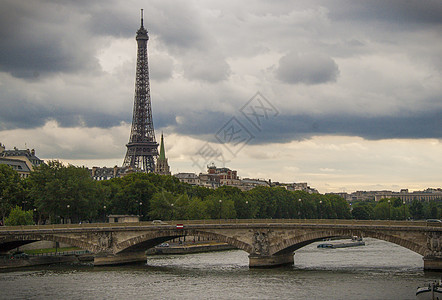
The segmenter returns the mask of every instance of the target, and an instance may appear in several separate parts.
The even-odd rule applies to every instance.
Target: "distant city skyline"
[[[43,160],[57,159],[80,166],[121,166],[130,130],[134,92],[136,53],[135,33],[139,26],[139,8],[145,8],[144,24],[149,33],[149,62],[153,119],[158,140],[163,130],[167,156],[171,172],[202,172],[196,161],[211,149],[223,154],[225,166],[237,170],[239,176],[285,182],[306,182],[322,193],[365,190],[399,190],[407,187],[410,191],[442,187],[442,86],[442,65],[440,59],[442,48],[442,2],[384,1],[354,3],[346,0],[281,2],[251,1],[192,1],[184,3],[169,1],[135,1],[128,5],[119,1],[82,3],[25,2],[7,0],[0,2],[0,142],[8,148],[33,148]],[[268,110],[247,110],[257,92],[261,93]],[[252,112],[267,113],[269,118],[253,119]],[[243,135],[231,138],[236,129],[242,129]],[[211,164],[211,159],[200,159]]]

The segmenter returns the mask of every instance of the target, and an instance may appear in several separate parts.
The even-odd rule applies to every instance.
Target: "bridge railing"
[[[219,219],[215,220],[177,220],[156,222],[146,221],[131,223],[92,223],[70,224],[31,225],[21,226],[0,226],[0,231],[19,230],[51,229],[80,228],[103,228],[118,227],[149,226],[160,226],[181,224],[186,225],[214,225],[218,224],[222,225],[233,224],[285,224],[330,225],[361,225],[384,226],[399,226],[420,227],[424,226],[429,227],[442,227],[442,223],[421,221],[405,221],[383,220],[365,220],[343,219]]]

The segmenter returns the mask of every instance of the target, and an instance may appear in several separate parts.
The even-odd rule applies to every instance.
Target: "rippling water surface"
[[[0,273],[0,299],[198,299],[389,299],[415,299],[416,288],[440,277],[441,273],[423,272],[423,262],[421,256],[406,249],[386,242],[366,238],[366,246],[340,249],[317,249],[317,242],[295,252],[295,266],[272,269],[249,269],[247,253],[238,250],[186,255],[164,256],[150,256],[146,265],[136,265],[117,267],[68,266],[50,266]]]

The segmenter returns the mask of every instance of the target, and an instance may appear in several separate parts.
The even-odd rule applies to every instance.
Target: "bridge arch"
[[[221,234],[210,232],[198,230],[184,230],[180,231],[174,230],[162,230],[158,231],[146,233],[121,242],[116,245],[116,254],[121,253],[143,250],[150,248],[169,240],[180,237],[185,236],[192,236],[215,240],[226,243],[234,247],[247,252],[250,253],[252,252],[252,248],[250,245],[232,237],[229,237]]]
[[[59,236],[54,234],[26,234],[4,239],[0,241],[0,249],[5,250],[3,251],[8,251],[21,246],[38,241],[49,241],[62,243],[66,244],[86,250],[93,252],[97,251],[97,246],[90,243],[84,241],[80,239],[67,237],[63,236]]]
[[[271,248],[271,255],[277,254],[275,255],[292,252],[314,242],[329,238],[351,236],[369,237],[393,243],[408,249],[423,256],[428,255],[428,249],[412,240],[405,239],[394,235],[380,232],[364,230],[342,229],[335,230],[331,229],[332,230],[314,231],[308,232],[304,234],[291,237],[281,241]]]

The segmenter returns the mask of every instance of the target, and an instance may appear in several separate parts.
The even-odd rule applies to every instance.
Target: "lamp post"
[[[390,221],[391,217],[391,201],[389,198],[388,202],[389,210],[389,216],[388,218]]]
[[[247,212],[246,217],[249,218],[249,208],[248,203],[249,203],[247,200],[245,201],[246,207]]]
[[[106,208],[107,208],[105,204],[103,207],[103,218],[105,224],[106,222]]]
[[[142,216],[141,213],[142,204],[143,204],[140,200],[139,205],[139,220],[140,220]]]
[[[68,222],[71,223],[69,222],[70,218],[70,205],[69,204],[65,207],[67,207],[67,213],[68,211],[67,216],[66,224],[68,224]]]
[[[35,222],[37,226],[38,224],[38,217],[36,217],[37,213],[37,209],[35,207],[33,210],[34,214],[33,217],[34,215],[34,220],[37,220]]]
[[[322,200],[319,201],[320,206],[319,207],[320,219],[322,219]]]
[[[403,204],[404,216],[404,220],[406,220],[406,208],[405,204],[406,204],[405,200],[403,200]]]
[[[298,199],[299,205],[298,215],[298,219],[301,219],[301,211],[302,199]]]
[[[219,211],[219,218],[221,221],[221,211],[222,205],[222,201],[220,198],[219,203],[220,204]]]
[[[171,203],[171,220],[174,220],[174,203]]]

